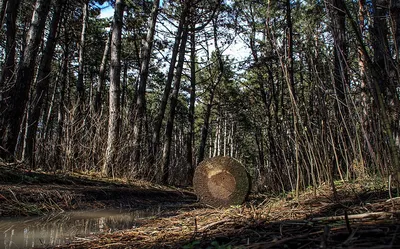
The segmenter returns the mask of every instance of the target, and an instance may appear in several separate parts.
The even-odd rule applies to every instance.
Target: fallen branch
[[[218,225],[231,221],[233,220],[230,219],[225,219],[215,222],[209,224],[199,229],[198,228],[198,232],[202,232],[206,231],[206,230]]]
[[[400,215],[400,212],[371,212],[373,213],[369,213],[357,214],[349,215],[346,217],[350,220],[361,219],[380,219],[389,218],[395,216]],[[320,217],[313,218],[309,221],[334,221],[345,220],[346,218],[345,214],[340,216]]]

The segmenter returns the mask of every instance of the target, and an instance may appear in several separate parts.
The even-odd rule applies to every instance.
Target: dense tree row
[[[47,170],[98,172],[105,176],[149,179],[167,184],[189,185],[196,165],[205,158],[220,155],[232,156],[242,161],[251,173],[255,190],[280,191],[296,190],[340,179],[347,180],[370,175],[386,176],[399,172],[400,119],[399,90],[400,1],[370,0],[346,1],[342,0],[309,1],[179,0],[122,0],[110,1],[78,0],[2,0],[0,4],[1,30],[0,34],[1,72],[0,85],[1,161],[23,161],[32,167]],[[99,18],[102,5],[113,6],[113,18]]]

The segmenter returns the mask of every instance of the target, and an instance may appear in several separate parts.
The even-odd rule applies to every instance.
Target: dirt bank
[[[108,179],[100,180],[86,176],[77,174],[51,174],[40,172],[33,172],[20,167],[13,167],[1,165],[0,168],[0,217],[9,216],[16,216],[39,215],[49,212],[85,209],[111,208],[138,208],[149,207],[150,205],[183,204],[194,203],[196,199],[195,195],[188,191],[159,186],[145,182],[137,181],[139,182],[124,183],[121,181],[112,181]]]

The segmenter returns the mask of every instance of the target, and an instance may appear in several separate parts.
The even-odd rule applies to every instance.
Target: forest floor
[[[159,186],[144,182],[127,183],[96,180],[83,175],[56,175],[30,171],[16,167],[12,168],[0,166],[0,216],[33,215],[62,210],[133,207],[145,207],[167,203],[180,203],[179,208],[170,210],[149,218],[139,226],[132,229],[90,236],[90,238],[79,238],[67,245],[61,245],[56,248],[213,248],[217,249],[230,248],[400,248],[400,198],[395,196],[395,190],[390,195],[385,184],[372,180],[366,180],[350,183],[336,182],[338,201],[335,201],[330,187],[326,185],[303,192],[297,200],[290,194],[278,197],[263,195],[252,195],[245,204],[228,208],[213,208],[196,204],[196,198],[190,191]]]
[[[155,207],[165,204],[171,204],[178,203],[177,207],[186,203],[194,203],[196,199],[195,195],[189,191],[170,187],[161,186],[144,181],[127,182],[121,180],[101,179],[97,176],[77,173],[71,174],[54,174],[37,171],[28,170],[22,167],[0,165],[0,217],[41,215],[52,212],[68,211],[75,210],[106,209],[137,209]]]

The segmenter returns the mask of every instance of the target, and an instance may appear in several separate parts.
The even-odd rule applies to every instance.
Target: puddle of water
[[[95,234],[133,228],[140,225],[140,218],[145,218],[157,214],[160,210],[151,209],[153,210],[137,210],[133,211],[115,210],[110,210],[66,212],[61,214],[51,216],[34,218],[8,218],[0,219],[0,248],[8,249],[25,248],[37,248],[69,243],[77,238],[86,237]]]

